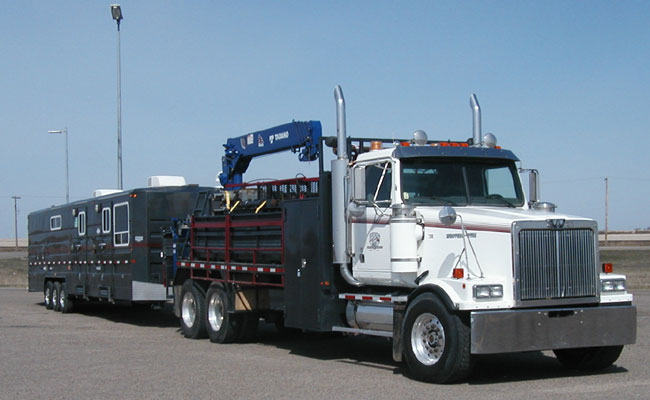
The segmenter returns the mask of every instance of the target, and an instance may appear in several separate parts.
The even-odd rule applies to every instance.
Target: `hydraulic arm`
[[[290,150],[295,153],[299,151],[299,161],[315,161],[319,155],[319,145],[322,134],[321,122],[317,121],[293,121],[293,122],[234,138],[228,139],[225,148],[225,154],[222,158],[223,170],[219,177],[222,185],[243,183],[242,177],[253,158],[274,153]]]

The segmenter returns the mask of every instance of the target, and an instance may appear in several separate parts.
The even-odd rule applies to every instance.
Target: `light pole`
[[[15,243],[16,249],[18,248],[18,244],[17,225],[17,216],[18,212],[17,207],[17,200],[22,198],[18,196],[12,196],[12,197],[14,200],[15,221]]]
[[[604,177],[605,185],[605,246],[607,246],[608,242],[608,206],[609,200],[608,177]]]
[[[112,18],[116,21],[117,25],[117,169],[118,189],[123,190],[122,167],[122,143],[121,120],[121,63],[120,40],[120,23],[123,18],[123,15],[119,4],[111,4],[111,10]]]
[[[66,203],[70,203],[69,194],[69,169],[68,136],[68,131],[66,126],[63,130],[51,130],[47,132],[50,134],[64,134],[65,138],[66,156]]]

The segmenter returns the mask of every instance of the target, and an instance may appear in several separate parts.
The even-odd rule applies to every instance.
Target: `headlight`
[[[502,285],[473,285],[473,294],[474,298],[478,299],[491,298],[499,298],[503,297],[503,289]]]
[[[626,279],[607,279],[605,280],[601,280],[601,292],[621,292],[626,291]]]

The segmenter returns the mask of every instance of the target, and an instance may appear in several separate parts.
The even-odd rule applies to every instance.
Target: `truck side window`
[[[392,167],[390,162],[386,162],[378,164],[370,165],[365,168],[366,200],[375,202],[386,201],[391,201]]]
[[[129,243],[129,210],[128,203],[124,202],[126,203],[121,203],[114,206],[113,213],[114,240],[114,244],[116,247],[123,246],[127,246]]]

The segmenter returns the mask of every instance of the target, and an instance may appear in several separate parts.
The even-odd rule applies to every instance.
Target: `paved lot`
[[[562,369],[550,352],[482,357],[474,374],[467,382],[453,385],[432,385],[414,381],[405,376],[404,368],[391,360],[391,345],[386,339],[308,334],[281,335],[269,326],[263,326],[258,343],[217,345],[205,340],[195,341],[182,338],[176,320],[168,310],[153,311],[103,305],[83,308],[78,313],[65,315],[47,310],[41,305],[41,295],[21,289],[0,289],[0,399],[49,399],[53,398],[116,399],[250,398],[371,399],[461,398],[498,399],[648,399],[650,391],[650,372],[648,368],[650,329],[650,291],[636,291],[639,330],[637,344],[626,348],[615,366],[602,373],[585,375]]]

